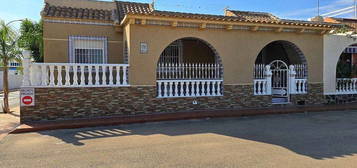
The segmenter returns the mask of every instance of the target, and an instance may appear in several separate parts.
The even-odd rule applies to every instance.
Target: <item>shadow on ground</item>
[[[187,135],[207,133],[211,133],[276,145],[286,148],[298,154],[304,155],[316,159],[325,159],[350,155],[357,154],[357,112],[331,112],[327,113],[313,113],[303,114],[275,115],[254,117],[219,119],[164,122],[126,125],[107,127],[98,127],[79,129],[68,130],[46,131],[40,133],[46,135],[53,136],[73,145],[84,145],[85,140],[99,138],[115,137],[133,135],[141,135],[143,136],[157,134],[161,134],[169,136]]]

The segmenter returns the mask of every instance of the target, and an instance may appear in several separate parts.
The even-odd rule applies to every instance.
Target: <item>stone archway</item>
[[[272,103],[288,103],[290,100],[290,94],[302,94],[307,93],[307,78],[308,74],[307,67],[307,62],[305,57],[301,50],[292,42],[279,40],[280,41],[274,41],[268,44],[261,50],[256,59],[254,69],[254,95],[272,95]],[[272,67],[272,63],[278,63],[279,61],[282,65],[286,65],[285,69],[277,69]]]
[[[194,97],[217,96],[223,95],[222,86],[223,88],[223,68],[221,59],[214,47],[202,39],[190,37],[186,37],[174,41],[165,48],[161,54],[157,63],[157,97]]]

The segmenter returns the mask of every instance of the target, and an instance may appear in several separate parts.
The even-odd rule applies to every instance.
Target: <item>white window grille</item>
[[[105,37],[97,37],[75,36],[70,36],[69,39],[69,62],[71,63],[75,63],[96,64],[103,64],[107,63],[107,38]]]

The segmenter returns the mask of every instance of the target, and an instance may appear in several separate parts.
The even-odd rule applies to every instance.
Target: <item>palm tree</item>
[[[8,63],[11,61],[15,60],[19,60],[20,55],[21,57],[21,52],[17,44],[18,38],[19,37],[17,33],[13,28],[9,26],[10,22],[6,24],[5,22],[0,20],[0,61],[2,65],[3,69],[3,91],[4,95],[2,108],[4,113],[10,113],[9,101],[8,97],[9,97],[8,73]]]

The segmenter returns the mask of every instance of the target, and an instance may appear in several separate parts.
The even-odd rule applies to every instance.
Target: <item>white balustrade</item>
[[[290,93],[291,94],[306,94],[307,92],[307,81],[305,73],[305,65],[290,65],[289,68]]]
[[[158,80],[157,83],[157,93],[159,98],[185,97],[205,97],[218,96],[222,96],[222,90],[221,88],[223,84],[223,80]]]
[[[254,65],[254,72],[253,70],[254,75],[254,79],[264,79],[265,77],[265,65],[263,64],[258,64]]]
[[[307,93],[307,79],[294,79],[292,82],[294,87],[290,87],[292,88],[291,90],[291,94],[303,94]]]
[[[199,64],[191,63],[193,64],[181,63],[160,63],[158,64],[157,73],[157,78],[160,80],[172,80],[185,79],[183,80],[191,79],[195,79],[199,80],[206,79],[212,80],[210,79],[222,79],[221,68],[220,64]]]
[[[357,78],[338,78],[336,81],[336,90],[337,94],[357,94]]]
[[[253,86],[254,88],[254,95],[270,95],[273,93],[271,92],[272,86],[272,73],[269,65],[265,66],[261,64],[258,64],[254,66],[254,77],[255,77]],[[308,81],[306,78],[307,77],[306,72],[306,66],[304,65],[290,65],[289,68],[289,79],[288,79],[290,90],[290,94],[305,94],[307,93],[307,89]]]
[[[254,77],[257,79],[254,79],[253,89],[254,91],[254,95],[271,95],[271,90],[272,82],[271,78],[272,76],[272,72],[269,65],[264,66],[263,64],[259,64],[254,66]]]
[[[63,63],[31,63],[24,59],[24,79],[23,84],[24,86],[39,87],[107,87],[124,86],[128,86],[127,72],[129,65],[125,64],[85,64]]]
[[[254,81],[254,95],[268,95],[272,93],[268,93],[268,80],[266,79],[257,79],[255,80]]]

